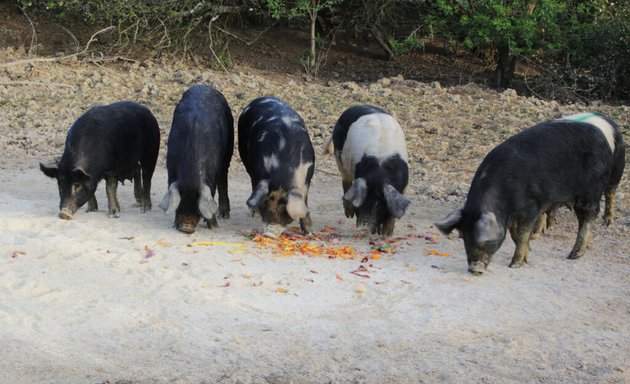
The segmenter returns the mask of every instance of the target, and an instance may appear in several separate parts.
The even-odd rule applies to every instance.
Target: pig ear
[[[218,205],[214,200],[211,193],[209,186],[202,184],[200,196],[198,201],[198,205],[199,211],[204,218],[209,220],[213,218],[218,211]]]
[[[160,208],[165,211],[166,214],[170,215],[176,210],[179,205],[181,200],[181,196],[179,192],[177,182],[173,182],[169,187],[168,191],[159,205]]]
[[[72,175],[73,179],[78,181],[81,182],[86,182],[90,180],[90,176],[86,173],[84,169],[80,167],[77,167],[72,170]]]
[[[502,226],[497,222],[496,217],[493,212],[483,212],[480,217],[475,224],[474,232],[476,244],[482,244],[489,241],[498,241],[503,237],[504,233]]]
[[[260,181],[254,189],[251,195],[247,200],[247,204],[250,209],[254,209],[259,207],[263,202],[267,196],[269,189],[269,180],[265,179]]]
[[[384,188],[384,197],[389,211],[395,218],[400,219],[404,215],[406,210],[410,203],[410,201],[396,190],[392,185],[388,184]]]
[[[309,211],[306,205],[304,195],[298,190],[294,188],[289,192],[288,196],[286,209],[288,214],[293,220],[297,220],[306,217]]]
[[[439,229],[444,235],[450,234],[454,229],[458,227],[462,219],[462,209],[458,209],[451,212],[444,218],[434,223],[435,227]]]
[[[348,190],[343,197],[343,199],[349,202],[356,208],[360,207],[366,199],[368,190],[366,180],[362,178],[358,178],[353,182],[351,186]]]
[[[54,162],[46,164],[40,163],[40,170],[47,176],[52,178],[56,178],[58,174],[58,164]]]

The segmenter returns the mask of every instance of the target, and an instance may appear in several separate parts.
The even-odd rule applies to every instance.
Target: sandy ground
[[[561,210],[558,225],[532,244],[531,264],[519,269],[507,268],[514,245],[508,239],[482,277],[468,275],[462,241],[438,236],[430,224],[461,204],[474,170],[488,148],[542,115],[583,110],[588,106],[565,106],[474,88],[443,89],[436,85],[408,84],[401,78],[365,85],[350,83],[324,85],[245,74],[198,74],[170,68],[142,69],[48,64],[0,70],[0,91],[0,124],[2,153],[0,171],[0,383],[484,383],[624,383],[630,381],[630,235],[627,179],[619,190],[618,219],[609,229],[597,225],[591,249],[578,261],[565,260],[577,233],[573,213]],[[233,215],[213,231],[200,225],[193,235],[178,233],[157,205],[166,190],[163,149],[153,183],[153,210],[145,215],[132,206],[132,186],[118,187],[122,210],[119,220],[107,217],[103,184],[96,193],[102,211],[88,214],[82,209],[71,222],[56,218],[58,199],[56,183],[39,172],[37,163],[60,154],[68,125],[90,104],[125,98],[147,103],[156,114],[166,140],[171,113],[183,88],[212,76],[233,105],[235,116],[252,96],[275,93],[300,105],[317,147],[324,145],[325,133],[341,111],[337,105],[382,100],[407,129],[412,171],[409,212],[397,225],[393,253],[362,261],[370,252],[370,238],[359,238],[352,220],[343,218],[340,181],[332,158],[319,157],[309,197],[315,231],[319,234],[332,226],[341,237],[323,245],[351,246],[359,253],[354,259],[279,255],[250,241],[242,234],[261,227],[260,219],[249,217],[244,203],[250,192],[247,177],[235,154],[228,182]],[[627,134],[627,107],[600,106],[621,121]],[[487,101],[496,107],[488,115],[479,114]],[[196,241],[224,242],[211,245],[194,245]],[[411,106],[400,104],[406,99],[418,100]],[[509,124],[515,112],[521,123]],[[430,111],[418,117],[418,108]]]

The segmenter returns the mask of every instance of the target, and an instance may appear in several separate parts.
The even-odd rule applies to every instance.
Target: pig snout
[[[474,262],[470,262],[468,265],[468,271],[471,273],[475,275],[480,275],[484,273],[485,272],[487,268],[487,264],[481,261],[478,261]]]
[[[196,215],[185,214],[179,213],[181,214],[176,214],[175,224],[175,228],[180,231],[184,233],[190,234],[195,232],[198,222],[199,224],[200,217]]]
[[[66,207],[64,207],[59,211],[58,216],[60,219],[71,220],[73,217],[74,211]]]
[[[286,227],[280,224],[266,224],[264,230],[263,235],[267,237],[273,238],[277,238],[284,232],[285,228]]]
[[[184,223],[181,223],[178,227],[177,229],[182,232],[185,233],[189,234],[194,233],[196,226],[191,223],[186,223],[188,222]]]

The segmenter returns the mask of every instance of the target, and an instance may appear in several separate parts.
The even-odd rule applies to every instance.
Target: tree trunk
[[[511,87],[514,74],[517,57],[511,54],[508,46],[506,45],[504,46],[500,46],[497,50],[497,65],[495,75],[496,84],[494,85],[498,88],[504,88],[506,89]]]
[[[313,75],[316,75],[316,67],[315,69],[316,63],[317,54],[316,47],[316,32],[317,16],[317,12],[318,11],[314,10],[310,12],[311,29],[310,27],[310,55],[308,61],[309,71],[313,72]]]

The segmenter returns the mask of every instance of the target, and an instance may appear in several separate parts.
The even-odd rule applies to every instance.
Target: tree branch
[[[19,60],[11,62],[5,63],[0,63],[0,68],[4,68],[17,65],[29,64],[33,63],[42,62],[58,62],[70,59],[87,53],[92,42],[96,41],[96,36],[102,33],[108,32],[116,28],[114,25],[109,27],[105,28],[98,31],[92,35],[85,47],[82,51],[72,54],[58,57],[46,58],[39,58]]]

